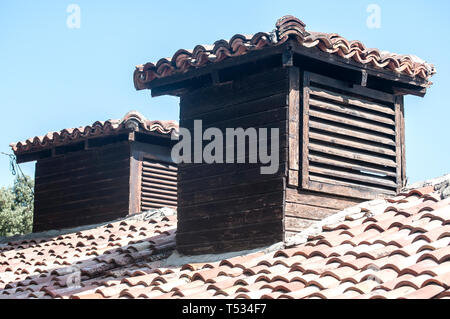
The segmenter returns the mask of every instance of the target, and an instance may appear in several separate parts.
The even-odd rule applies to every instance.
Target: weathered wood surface
[[[299,186],[300,155],[300,128],[301,124],[300,119],[300,69],[292,67],[289,70],[289,84],[288,107],[288,120],[289,160],[288,158],[289,166],[288,185]]]
[[[350,196],[361,198],[375,198],[379,193],[386,194],[394,194],[398,189],[398,185],[402,183],[398,177],[401,172],[401,156],[400,131],[401,119],[399,107],[394,105],[395,97],[387,93],[357,86],[351,86],[342,81],[311,73],[305,71],[303,79],[304,84],[303,93],[303,125],[302,184],[304,188],[316,191],[332,192],[337,195]]]
[[[127,215],[129,210],[129,197],[130,147],[127,142],[101,148],[73,153],[45,160],[39,161],[36,166],[35,207],[33,231],[39,231],[84,225],[109,220]]]
[[[192,129],[194,119],[203,119],[203,130],[212,127],[221,129],[225,137],[225,128],[278,128],[280,132],[280,151],[279,156],[280,168],[275,175],[261,175],[260,168],[265,165],[248,163],[249,155],[247,146],[245,156],[246,164],[208,164],[204,163],[190,164],[179,164],[178,169],[178,214],[177,249],[183,253],[194,254],[249,249],[272,244],[283,239],[283,201],[287,168],[288,136],[286,131],[288,119],[288,95],[289,73],[287,69],[278,69],[237,79],[231,83],[201,89],[182,96],[180,104],[180,126]],[[238,143],[234,150],[236,160]]]
[[[141,174],[142,178],[141,191],[141,210],[143,211],[155,208],[165,207],[176,208],[177,206],[177,167],[173,164],[158,162],[144,157],[142,160],[142,169]]]
[[[286,188],[285,211],[285,217],[284,221],[285,233],[285,240],[293,236],[312,225],[316,222],[328,217],[346,208],[356,205],[362,201],[360,200],[348,197],[338,196],[304,190],[300,190],[295,188]]]

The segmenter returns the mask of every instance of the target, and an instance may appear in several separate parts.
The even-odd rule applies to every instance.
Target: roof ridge
[[[346,59],[350,59],[364,65],[370,65],[374,67],[387,69],[393,72],[405,74],[411,77],[417,77],[428,80],[437,72],[434,65],[426,62],[414,55],[399,54],[372,48],[368,48],[359,40],[349,40],[335,33],[328,33],[307,31],[305,23],[296,17],[288,15],[278,19],[275,30],[271,32],[259,32],[249,37],[245,37],[238,33],[227,40],[219,40],[214,43],[213,49],[198,44],[193,50],[180,49],[170,58],[163,58],[153,63],[151,62],[137,66],[133,77],[136,90],[146,89],[148,84],[156,79],[167,77],[177,73],[183,73],[191,69],[199,68],[212,63],[216,63],[232,57],[241,56],[253,51],[281,45],[290,39],[294,39],[301,45],[307,48],[317,48],[324,52],[340,56]]]

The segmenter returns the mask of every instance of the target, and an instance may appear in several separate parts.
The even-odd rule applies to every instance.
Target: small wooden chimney
[[[260,175],[261,164],[179,164],[177,249],[184,254],[220,253],[261,247],[288,239],[313,223],[354,204],[381,196],[396,194],[406,181],[404,113],[403,96],[409,94],[424,96],[430,84],[429,79],[435,72],[434,67],[412,56],[391,54],[368,48],[358,41],[349,41],[338,35],[306,31],[304,22],[292,16],[285,16],[278,21],[273,33],[260,32],[252,36],[234,35],[230,41],[220,40],[210,47],[198,46],[192,51],[178,50],[171,60],[163,59],[157,63],[138,66],[134,74],[135,89],[151,89],[152,96],[171,95],[180,96],[180,127],[187,128],[193,133],[194,120],[203,120],[203,130],[214,127],[225,132],[225,128],[278,128],[280,132],[280,169],[274,175]]]
[[[172,131],[178,129],[178,123],[165,121],[150,121],[137,112],[129,112],[123,119],[98,122],[88,126],[51,133],[11,145],[19,163],[36,161],[35,196],[33,227],[34,232],[88,225],[112,220],[155,208],[168,207],[177,208],[177,167],[172,161],[170,154],[173,143],[171,136]]]

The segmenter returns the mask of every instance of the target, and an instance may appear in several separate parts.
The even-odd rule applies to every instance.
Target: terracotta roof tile
[[[178,130],[178,123],[174,121],[152,121],[147,119],[141,114],[135,111],[131,111],[125,115],[122,119],[118,120],[97,121],[91,125],[76,128],[66,129],[56,132],[50,132],[43,136],[37,136],[24,141],[14,143],[10,145],[16,155],[50,148],[54,146],[66,145],[82,141],[91,138],[111,136],[130,131],[139,131],[147,133],[155,133],[165,135],[169,135]]]

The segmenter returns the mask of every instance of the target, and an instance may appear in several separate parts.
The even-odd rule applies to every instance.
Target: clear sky
[[[128,110],[138,110],[150,119],[178,119],[178,102],[176,98],[167,97],[151,98],[149,91],[135,92],[132,77],[135,65],[170,56],[179,48],[192,48],[197,44],[210,44],[219,39],[228,39],[236,33],[251,34],[260,31],[272,31],[278,17],[288,14],[294,15],[306,22],[307,30],[338,33],[347,38],[361,40],[369,47],[405,54],[414,54],[436,65],[438,74],[433,77],[434,84],[425,98],[410,96],[406,98],[406,123],[407,173],[410,183],[450,173],[450,109],[449,105],[450,87],[450,46],[448,34],[450,30],[450,0],[421,1],[407,0],[385,1],[378,0],[312,1],[295,0],[223,1],[162,1],[40,0],[0,0],[0,105],[2,122],[0,126],[0,152],[10,152],[9,143],[56,130],[89,124],[99,120],[122,117]],[[10,185],[13,179],[9,171],[8,158],[0,155],[0,186]],[[380,28],[368,28],[367,20],[371,13],[366,10],[370,4],[376,4],[381,10]],[[80,7],[80,28],[69,28],[66,23],[70,13],[66,10],[71,3]],[[34,164],[22,164],[25,173],[34,175]]]

